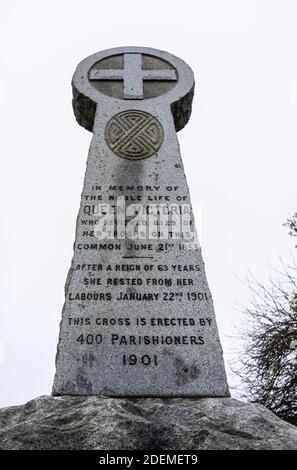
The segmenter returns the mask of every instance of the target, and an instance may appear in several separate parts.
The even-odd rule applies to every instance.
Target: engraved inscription
[[[129,110],[120,113],[113,117],[106,126],[105,135],[106,142],[111,150],[117,155],[124,158],[136,160],[147,158],[155,154],[161,146],[163,141],[163,129],[159,121],[153,116],[147,112],[135,110]]]

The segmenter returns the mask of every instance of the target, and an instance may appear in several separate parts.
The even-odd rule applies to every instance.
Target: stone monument
[[[24,405],[0,409],[0,449],[42,449],[113,450],[145,450],[292,449],[297,449],[297,429],[283,421],[261,405],[241,402],[229,397],[223,361],[211,296],[207,283],[199,244],[195,233],[193,216],[176,134],[187,122],[190,116],[194,85],[193,72],[183,61],[165,52],[144,48],[132,47],[113,49],[98,53],[80,63],[73,78],[73,106],[78,123],[93,132],[77,224],[73,258],[65,288],[66,298],[61,321],[53,395],[37,397]]]
[[[74,254],[65,289],[66,298],[61,321],[53,395],[84,395],[174,397],[182,396],[205,397],[227,397],[229,393],[211,295],[206,279],[201,251],[196,235],[189,195],[176,133],[185,126],[190,116],[194,87],[193,72],[184,61],[166,52],[148,48],[124,47],[100,52],[88,57],[79,64],[73,78],[73,107],[78,123],[93,133],[88,157],[80,208],[77,220]]]

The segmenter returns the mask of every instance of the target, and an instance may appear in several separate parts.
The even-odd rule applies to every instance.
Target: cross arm
[[[120,69],[108,69],[104,70],[91,70],[90,73],[90,80],[123,80],[124,78],[124,71]]]

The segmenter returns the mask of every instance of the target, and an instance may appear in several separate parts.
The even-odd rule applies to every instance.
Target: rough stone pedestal
[[[100,396],[86,397],[73,397],[67,396],[59,397],[41,396],[22,406],[14,406],[0,410],[0,449],[83,449],[106,450],[128,450],[132,449],[147,450],[198,450],[207,449],[211,450],[264,449],[297,449],[297,428],[281,420],[263,406],[247,403],[243,403],[231,398],[216,398],[194,399],[173,398],[121,399]]]

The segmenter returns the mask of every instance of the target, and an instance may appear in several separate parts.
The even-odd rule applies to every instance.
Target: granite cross
[[[194,77],[191,69],[184,61],[166,52],[148,48],[129,47],[106,50],[88,57],[79,64],[73,77],[73,108],[78,123],[93,133],[87,164],[77,223],[73,257],[65,287],[65,304],[63,309],[56,363],[53,395],[161,396],[206,396],[210,397],[229,396],[223,358],[212,300],[205,273],[201,249],[195,237],[189,239],[195,232],[189,192],[183,168],[177,134],[189,120],[194,89]],[[166,212],[173,210],[171,219],[166,219]],[[193,153],[197,137],[193,136]],[[202,175],[197,173],[197,185]],[[188,227],[184,233],[180,227]]]
[[[142,54],[138,53],[124,53],[124,69],[116,69],[90,70],[90,80],[124,80],[124,99],[143,99],[143,80],[154,81],[165,80],[176,81],[177,79],[175,70],[170,69],[148,70],[142,68]]]

